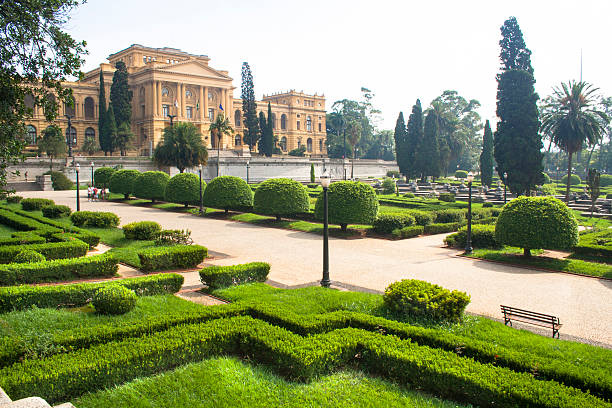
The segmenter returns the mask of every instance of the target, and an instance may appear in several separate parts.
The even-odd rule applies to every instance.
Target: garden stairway
[[[4,391],[0,387],[0,408],[76,408],[70,403],[66,403],[54,406],[49,405],[46,401],[41,398],[37,397],[30,397],[22,399],[16,401],[12,401]]]

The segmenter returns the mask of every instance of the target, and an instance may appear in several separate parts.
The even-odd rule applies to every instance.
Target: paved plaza
[[[558,316],[563,324],[560,338],[572,336],[612,346],[612,281],[608,280],[513,267],[489,262],[458,257],[459,251],[443,248],[443,234],[418,238],[394,241],[378,239],[330,239],[330,277],[335,285],[361,290],[382,291],[392,282],[405,278],[422,279],[450,289],[462,290],[471,295],[471,302],[466,310],[472,313],[497,318],[501,317],[500,304],[518,307]],[[165,229],[190,229],[195,243],[206,246],[215,258],[210,262],[219,266],[263,260],[271,264],[269,279],[277,284],[291,287],[318,283],[321,278],[322,262],[322,237],[314,234],[256,226],[244,223],[199,217],[192,215],[110,202],[88,202],[82,191],[81,210],[115,212],[121,219],[121,224],[146,220],[158,221]],[[75,191],[57,191],[53,192],[24,192],[19,195],[31,197],[49,198],[75,209]],[[186,286],[197,285],[197,273],[191,273],[186,278]]]

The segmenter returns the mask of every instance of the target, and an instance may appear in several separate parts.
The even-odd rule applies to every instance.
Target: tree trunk
[[[48,156],[50,157],[50,170],[52,173],[53,158],[52,156]]]
[[[531,257],[531,253],[529,248],[524,248],[524,257]]]
[[[597,145],[597,143],[595,143],[591,149],[585,166],[585,176],[588,176],[588,172],[592,155],[594,150]]]
[[[573,152],[568,152],[568,170],[567,177],[566,190],[566,194],[565,199],[566,203],[569,203],[569,197],[571,176],[572,156]]]

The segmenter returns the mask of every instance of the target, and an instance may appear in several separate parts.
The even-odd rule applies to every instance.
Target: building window
[[[312,153],[313,147],[312,139],[310,138],[308,138],[307,141],[307,151],[310,153]]]
[[[84,101],[84,114],[86,119],[92,119],[94,118],[94,114],[95,106],[94,101],[92,97],[86,97]]]
[[[240,134],[236,134],[235,139],[235,146],[241,146],[242,143],[241,136]]]
[[[95,137],[95,131],[93,128],[89,127],[85,130],[84,136],[85,134],[85,139],[94,139]]]
[[[319,142],[319,152],[322,153],[323,153],[323,139],[320,139]]]
[[[185,96],[188,98],[191,98],[193,96],[191,91],[190,90],[186,90],[185,92]]]
[[[27,128],[27,138],[26,142],[31,145],[36,144],[36,139],[37,135],[36,128],[32,125],[28,125]]]
[[[141,117],[144,118],[145,116],[145,105],[143,104],[141,104]]]
[[[281,119],[281,130],[286,130],[287,128],[286,124],[287,118],[285,114],[282,114]]]
[[[163,117],[167,117],[169,114],[169,105],[165,104],[166,105],[162,105],[162,115]]]
[[[272,129],[276,129],[276,117],[274,113],[271,114],[272,122]]]
[[[297,130],[300,130],[301,129],[300,122],[298,119],[297,124]]]
[[[75,106],[74,99],[72,99],[71,104],[65,103],[64,104],[64,109],[65,115],[75,116]]]
[[[187,107],[186,108],[186,116],[188,119],[192,119],[193,117],[193,107],[189,106]]]
[[[321,132],[322,132],[322,124],[320,123],[318,123],[318,131]]]
[[[76,129],[72,126],[71,125],[70,132],[70,136],[68,128],[66,129],[65,134],[66,138],[66,142],[68,145],[72,144],[72,146],[76,146],[77,142],[77,134]]]
[[[287,139],[284,135],[281,139],[280,143],[280,147],[282,151],[287,151]]]
[[[208,94],[208,98],[211,102],[212,101],[214,97],[213,92],[210,92],[209,90]]]
[[[236,127],[240,127],[241,125],[241,114],[240,110],[236,110],[235,113],[235,118],[234,116],[235,121],[235,125]]]
[[[167,87],[163,87],[161,92],[163,97],[165,97],[169,95],[169,89]]]
[[[312,120],[310,116],[308,116],[306,122],[306,130],[310,132],[312,131]]]
[[[214,119],[214,110],[213,108],[209,108],[208,111],[208,117],[210,121],[213,121]]]
[[[24,98],[24,102],[27,108],[33,109],[34,107],[35,102],[34,98],[32,94],[26,94]]]
[[[145,56],[143,56],[143,63],[147,64],[146,63],[147,61],[147,57]]]

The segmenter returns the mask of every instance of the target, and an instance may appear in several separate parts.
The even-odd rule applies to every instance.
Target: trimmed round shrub
[[[94,170],[94,181],[95,187],[100,188],[106,188],[110,185],[110,181],[112,176],[117,170],[113,168],[109,167],[102,167]]]
[[[124,195],[124,199],[128,200],[133,191],[135,182],[141,173],[137,170],[122,169],[117,171],[111,175],[109,183],[109,188],[110,192]]]
[[[483,204],[483,208],[488,208],[493,207],[493,203],[489,202],[484,202]]]
[[[423,317],[440,320],[460,321],[466,306],[470,303],[470,296],[465,293],[455,290],[451,291],[440,286],[425,281],[408,279],[405,279],[398,282],[394,282],[386,288],[383,297],[383,301],[386,308],[397,314],[411,316]]]
[[[571,210],[561,201],[552,197],[520,197],[507,203],[503,208],[497,220],[495,233],[497,241],[501,244],[524,248],[525,257],[530,255],[530,249],[545,249],[568,250],[575,246],[578,242],[578,224]]]
[[[23,198],[22,196],[15,195],[11,195],[7,197],[7,203],[20,203]]]
[[[349,224],[373,224],[377,217],[379,204],[374,190],[370,185],[356,181],[340,181],[332,183],[328,189],[328,218],[330,223],[339,224],[344,232]],[[322,191],[316,201],[315,210],[315,217],[321,221],[323,218],[323,193]]]
[[[55,204],[53,200],[40,198],[26,198],[21,200],[21,206],[23,210],[28,211],[34,211],[41,210],[43,207],[53,205]]]
[[[47,175],[51,175],[52,187],[55,191],[67,190],[71,190],[73,188],[74,184],[64,173],[56,171],[48,171],[43,174]]]
[[[543,178],[542,184],[547,184],[551,183],[551,179],[549,175],[546,173],[542,172],[542,180]]]
[[[400,179],[400,172],[395,170],[388,170],[386,174],[387,177],[396,178]]]
[[[424,226],[428,225],[434,222],[435,218],[435,214],[433,212],[429,212],[416,210],[408,210],[410,211],[406,211],[406,213],[414,217],[417,225]]]
[[[122,228],[126,239],[135,240],[154,240],[158,238],[162,230],[161,224],[153,221],[142,221],[140,222],[135,222],[128,224],[124,225]]]
[[[464,221],[466,217],[466,213],[464,210],[454,209],[450,209],[446,210],[441,210],[435,211],[435,223],[460,223]]]
[[[609,186],[612,185],[612,175],[606,174],[602,174],[600,177],[600,186],[603,187]]]
[[[415,194],[411,193],[412,192],[408,192],[403,194],[403,197],[408,198],[414,198],[416,197]]]
[[[581,178],[576,174],[572,174],[571,177],[570,181],[570,185],[579,185],[581,182]],[[562,185],[563,184],[567,184],[567,175],[564,175],[561,180]],[[601,179],[600,182],[601,184]]]
[[[438,198],[440,201],[449,202],[455,202],[455,195],[454,193],[446,192],[444,193],[440,193]]]
[[[212,179],[204,191],[203,200],[204,206],[214,208],[223,209],[227,212],[230,210],[245,211],[250,210],[253,205],[253,194],[251,189],[247,183],[241,178],[232,176],[222,176]]]
[[[375,232],[382,234],[390,234],[397,229],[401,229],[405,227],[415,225],[415,218],[412,216],[405,213],[386,213],[384,214],[380,214],[376,219],[373,224],[373,228]]]
[[[395,192],[395,181],[391,178],[386,178],[385,177],[382,183],[382,194],[394,194]]]
[[[140,174],[136,181],[135,180],[133,195],[142,199],[148,199],[154,202],[157,200],[164,200],[165,197],[166,187],[170,178],[167,173],[159,171],[148,171]]]
[[[96,312],[101,314],[116,315],[127,313],[134,308],[137,301],[137,296],[134,291],[118,284],[114,285],[112,284],[100,288],[94,295],[92,299],[92,304]]]
[[[71,214],[70,218],[73,224],[78,227],[86,226],[104,228],[109,228],[118,227],[120,220],[116,214],[109,212],[78,211]]]
[[[468,172],[464,170],[457,170],[455,173],[455,178],[459,178],[463,179],[467,178],[468,174]]]
[[[44,217],[51,218],[57,218],[66,217],[70,215],[71,211],[70,207],[63,205],[51,205],[42,208],[42,213]]]
[[[471,243],[473,248],[498,248],[502,247],[496,239],[495,236],[495,225],[485,225],[473,224],[471,234]],[[465,248],[467,239],[467,226],[461,228],[458,232],[452,234],[446,237],[443,241],[449,246],[459,248]]]
[[[199,176],[193,173],[180,173],[170,178],[166,186],[165,195],[165,199],[166,201],[185,205],[186,208],[189,205],[199,205],[200,199],[199,190],[200,192],[199,180]],[[202,180],[202,190],[204,194],[206,187],[206,183]]]
[[[40,253],[33,250],[27,250],[27,249],[18,253],[15,257],[12,262],[15,263],[29,263],[45,261],[46,260],[45,256]]]
[[[298,182],[287,178],[279,178],[277,179],[270,179],[263,182],[257,187],[254,196],[254,212],[266,215],[274,215],[279,220],[284,216],[290,216],[308,212],[309,208],[309,199],[306,188]]]

